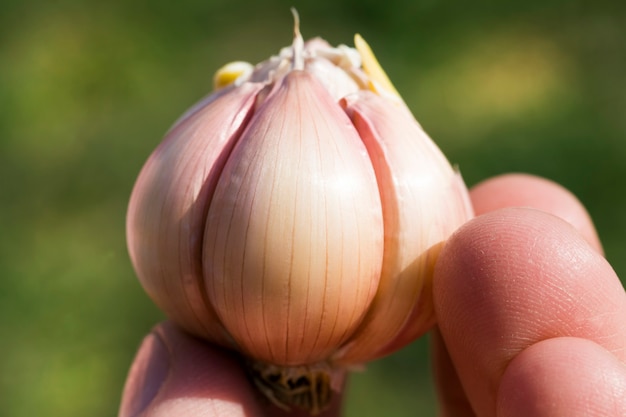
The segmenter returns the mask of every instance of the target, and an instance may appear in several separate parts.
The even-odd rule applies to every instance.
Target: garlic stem
[[[292,70],[304,70],[304,56],[303,58],[304,43],[299,27],[300,22],[299,19],[299,15],[296,9],[292,7],[291,10],[294,20],[294,38],[292,47],[293,51],[292,66]]]

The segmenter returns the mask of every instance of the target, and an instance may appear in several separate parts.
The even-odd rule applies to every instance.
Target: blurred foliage
[[[555,179],[573,191],[587,206],[606,245],[606,255],[620,275],[626,276],[625,240],[626,118],[626,3],[618,1],[530,0],[522,2],[477,1],[325,0],[300,4],[296,1],[268,0],[264,2],[208,0],[154,1],[3,0],[0,16],[0,230],[0,411],[7,416],[115,416],[127,369],[144,334],[163,317],[145,296],[133,274],[125,249],[124,216],[130,189],[143,162],[178,115],[210,89],[212,72],[225,62],[240,59],[258,62],[291,42],[291,5],[299,8],[304,36],[322,35],[332,43],[351,43],[355,31],[366,37],[420,121],[453,162],[460,166],[469,185],[495,174],[522,170]],[[346,410],[349,417],[435,415],[435,400],[428,363],[427,342],[423,340],[400,353],[370,365],[368,371],[354,376]]]

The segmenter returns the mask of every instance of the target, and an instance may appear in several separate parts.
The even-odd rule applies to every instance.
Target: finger
[[[550,213],[563,219],[573,225],[598,252],[602,254],[602,247],[590,217],[585,208],[573,194],[559,184],[543,178],[527,174],[515,173],[502,175],[488,179],[476,185],[469,191],[476,215],[480,215],[506,207],[532,207]],[[432,334],[433,369],[442,415],[447,416],[470,416],[474,415],[456,374],[445,346],[438,331]]]
[[[262,411],[242,369],[235,357],[227,352],[203,343],[185,334],[170,323],[163,323],[155,328],[151,334],[147,336],[139,350],[130,371],[124,391],[119,417],[150,416],[183,416],[187,417],[228,415],[229,416],[263,416]]]
[[[502,374],[510,360],[527,347],[539,341],[554,337],[569,336],[591,339],[624,361],[626,341],[623,319],[626,315],[626,298],[621,284],[606,260],[594,250],[571,225],[554,216],[532,209],[510,208],[488,213],[469,222],[453,235],[443,249],[435,269],[434,290],[435,308],[441,332],[462,386],[476,414],[482,416],[495,416],[496,394]]]
[[[530,207],[541,210],[561,218],[574,226],[596,250],[602,253],[602,247],[591,218],[585,208],[575,195],[561,185],[547,179],[527,174],[514,173],[494,177],[479,183],[471,189],[471,199],[477,216],[478,215],[506,207]]]
[[[616,357],[595,343],[584,339],[572,338],[555,338],[539,342],[523,351],[513,359],[503,375],[497,400],[498,416],[507,417],[522,417],[528,416],[541,417],[556,416],[579,417],[620,417],[626,415],[626,368]]]
[[[159,325],[145,339],[136,356],[128,376],[123,393],[119,417],[155,417],[159,416],[178,417],[214,417],[218,416],[239,417],[255,417],[287,415],[268,402],[251,383],[237,356],[232,353],[210,345],[186,334],[168,321]],[[340,407],[340,396],[337,396],[330,410],[319,415],[326,417],[337,415]],[[295,412],[289,416],[303,416],[308,414]]]

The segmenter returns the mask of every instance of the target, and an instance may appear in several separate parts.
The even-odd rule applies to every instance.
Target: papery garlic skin
[[[334,48],[317,38],[303,44],[298,31],[293,45],[254,67],[243,64],[223,68],[216,78],[217,91],[193,107],[178,120],[144,166],[132,192],[127,218],[127,236],[131,261],[146,292],[171,319],[195,335],[240,352],[258,364],[253,367],[262,380],[256,382],[275,402],[296,404],[317,413],[324,405],[332,368],[354,366],[393,352],[423,334],[435,322],[431,296],[432,270],[442,242],[473,214],[465,185],[438,148],[423,131],[384,75],[366,44],[357,37],[358,51],[344,46]],[[305,394],[273,393],[275,378],[288,387],[304,375],[311,388]]]

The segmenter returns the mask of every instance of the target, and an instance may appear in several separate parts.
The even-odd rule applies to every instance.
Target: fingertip
[[[286,416],[303,417],[311,414],[301,410],[294,410],[287,412],[275,406],[261,394],[251,381],[245,369],[244,361],[236,354],[192,337],[170,322],[165,322],[156,326],[151,333],[144,339],[132,364],[123,393],[119,413],[119,417],[179,417],[215,417],[219,416],[238,417]],[[335,393],[328,409],[320,413],[317,417],[333,417],[340,415],[342,404],[342,393]]]
[[[231,353],[194,338],[185,333],[168,321],[157,326],[141,345],[131,368],[123,393],[119,416],[123,417],[148,416],[152,417],[161,416],[211,417],[226,415],[230,417],[245,416],[264,416],[262,408],[257,402],[257,395],[250,383],[236,356]]]
[[[477,215],[484,214],[499,209],[509,207],[531,207],[551,214],[561,218],[575,227],[593,247],[597,251],[602,254],[603,249],[592,220],[585,207],[573,193],[561,185],[545,178],[523,173],[510,173],[488,179],[474,186],[470,191],[473,206]]]
[[[570,224],[543,211],[526,208],[507,208],[490,212],[469,221],[450,238],[442,250],[435,269],[433,293],[439,327],[464,389],[478,415],[493,415],[496,392],[500,378],[509,361],[518,353],[537,341],[552,337],[571,336],[591,339],[617,354],[626,341],[622,320],[626,315],[626,304],[621,283],[610,266]]]
[[[140,415],[150,404],[157,395],[161,387],[167,378],[170,368],[169,352],[159,335],[153,332],[145,337],[136,355],[132,365],[123,391],[122,400],[119,412],[119,417],[130,417]]]
[[[541,341],[523,351],[512,360],[502,377],[497,400],[497,415],[504,417],[546,416],[591,417],[618,417],[626,415],[626,368],[616,357],[594,342],[577,338],[563,337]]]

